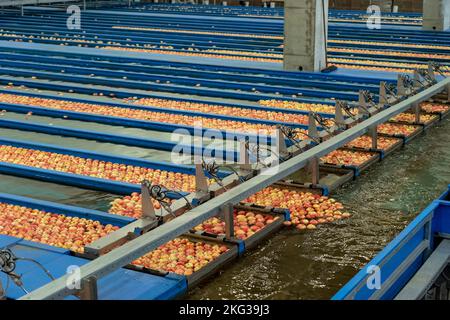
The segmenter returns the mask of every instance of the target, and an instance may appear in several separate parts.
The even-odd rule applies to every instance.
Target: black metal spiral
[[[218,164],[217,164],[215,160],[213,160],[208,163],[203,159],[202,160],[202,168],[206,171],[207,171],[210,176],[223,188],[226,190],[228,190],[227,189],[218,175],[219,169],[220,168]]]
[[[412,88],[414,85],[414,80],[408,75],[402,75],[401,78],[402,81],[404,86],[408,88]]]
[[[4,273],[9,274],[13,272],[15,270],[16,266],[16,261],[17,259],[10,249],[1,249],[0,252],[0,271]]]
[[[341,108],[348,116],[354,120],[356,120],[356,116],[352,111],[353,108],[349,106],[349,104],[345,102],[339,104]]]
[[[315,120],[319,125],[327,131],[327,133],[331,135],[333,134],[330,127],[327,123],[327,120],[326,120],[319,114],[315,112],[312,113],[312,114]],[[329,121],[333,121],[335,124],[339,126],[336,122],[335,120],[330,118]]]
[[[391,83],[389,84],[385,84],[385,87],[388,93],[389,94],[397,99],[400,99],[397,94],[396,92],[396,88],[395,84]]]
[[[167,197],[167,191],[166,189],[159,185],[151,185],[149,188],[149,192],[151,197],[155,200],[159,202],[164,201]]]
[[[21,275],[14,273],[16,266],[17,261],[27,261],[31,262],[35,264],[44,271],[47,276],[52,280],[55,280],[51,273],[39,262],[35,260],[30,258],[18,257],[8,248],[4,249],[0,249],[0,271],[6,274],[8,281],[5,291],[9,288],[9,279],[10,279],[27,294],[29,293],[25,288],[21,279]]]
[[[277,127],[285,137],[295,145],[298,149],[302,150],[300,143],[301,142],[298,138],[299,131],[296,129],[288,126],[282,125],[278,125]]]
[[[168,192],[172,192],[178,195],[185,200],[191,210],[192,206],[188,199],[182,194],[179,192],[174,190],[170,190],[165,187],[161,185],[153,184],[149,181],[148,180],[144,180],[143,182],[142,180],[142,185],[146,186],[149,191],[149,194],[151,198],[155,200],[160,204],[163,209],[174,216],[175,216],[171,208],[171,204],[169,200],[168,193]]]

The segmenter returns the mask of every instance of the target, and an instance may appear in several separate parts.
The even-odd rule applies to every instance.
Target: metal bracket
[[[150,197],[149,184],[148,186],[146,181],[141,184],[141,196],[142,214],[142,218],[146,218],[151,220],[153,221],[157,219],[151,196]]]
[[[388,96],[387,97],[386,86],[386,82],[382,81],[381,83],[380,81],[379,101],[379,104],[380,108],[384,108],[387,105],[389,105]]]
[[[312,112],[309,112],[308,121],[308,135],[314,139],[320,139],[319,133],[317,129],[317,125],[316,121]]]
[[[280,129],[281,128],[277,128],[276,131],[276,142],[279,149],[278,151],[280,154],[284,154],[288,153],[288,152],[285,140],[285,136]]]
[[[90,278],[82,279],[81,282],[81,289],[75,295],[81,300],[98,300],[98,294],[97,281],[95,277],[88,277]]]
[[[338,100],[337,99],[335,106],[335,120],[336,124],[340,125],[345,126],[346,124],[342,109],[342,106],[345,102]]]
[[[195,167],[195,174],[196,188],[196,192],[201,193],[205,193],[206,195],[209,191],[208,181],[204,172],[202,164],[196,162]]]
[[[403,96],[407,95],[407,89],[405,86],[405,75],[401,74],[398,74],[397,81],[397,95],[399,96]]]
[[[370,116],[370,112],[368,111],[370,107],[370,103],[368,102],[366,98],[365,91],[361,90],[360,92],[359,90],[358,109],[358,114],[361,116]]]
[[[239,143],[239,157],[240,157],[239,161],[239,165],[241,169],[241,170],[248,171],[252,171],[252,166],[250,162],[249,149],[247,144],[246,141],[241,140]]]
[[[418,70],[416,68],[414,71],[413,81],[414,85],[414,88],[419,89],[423,87],[422,83],[420,79],[421,79],[421,76]]]
[[[428,67],[428,75],[430,79],[433,83],[436,83],[437,81],[436,76],[434,71],[433,62],[429,62]]]

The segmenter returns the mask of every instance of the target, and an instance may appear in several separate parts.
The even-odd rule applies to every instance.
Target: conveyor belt
[[[168,275],[164,277],[124,269],[120,269],[98,281],[98,296],[100,300],[162,300],[175,298],[186,292],[187,286],[185,277],[174,275]],[[8,247],[18,256],[25,258],[36,260],[56,278],[65,274],[70,266],[82,266],[89,262],[88,260],[72,256],[66,250],[34,243],[8,236],[0,235],[0,248]],[[51,281],[44,272],[37,266],[33,263],[28,261],[18,261],[16,272],[22,275],[22,280],[27,291],[32,291]],[[6,277],[4,273],[0,273],[0,280],[3,284],[8,299],[18,299],[25,294],[22,290],[11,281],[9,287],[5,288],[7,281]],[[67,299],[77,299],[73,295]]]

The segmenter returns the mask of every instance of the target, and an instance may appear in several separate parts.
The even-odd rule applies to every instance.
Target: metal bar
[[[320,180],[320,172],[319,165],[320,163],[319,158],[315,157],[310,161],[311,171],[311,181],[313,185],[315,185],[319,184]]]
[[[445,268],[450,260],[450,240],[443,240],[439,246],[425,263],[414,276],[406,285],[395,298],[395,300],[418,300],[424,297],[427,291],[433,284]]]
[[[90,278],[82,279],[81,284],[82,288],[77,295],[82,300],[98,300],[98,291],[97,282],[95,278],[96,277],[88,277]]]
[[[412,108],[414,112],[415,116],[415,123],[421,123],[420,120],[420,115],[421,111],[420,104],[418,103],[414,104],[413,103],[413,108]]]
[[[371,137],[372,141],[372,147],[374,150],[378,149],[378,139],[377,126],[373,126],[375,127],[369,128],[369,136]]]
[[[224,206],[223,210],[225,225],[226,239],[231,240],[234,236],[234,206],[229,204],[225,206]]]
[[[249,180],[197,207],[177,218],[137,238],[81,267],[81,273],[85,279],[93,276],[98,279],[142,256],[150,251],[180,235],[220,212],[223,206],[236,204],[262,189],[271,185],[305,167],[312,158],[323,156],[334,150],[367,133],[368,128],[384,123],[394,116],[410,108],[412,104],[428,99],[441,92],[450,84],[450,79],[446,79],[420,93],[403,101],[392,107],[379,113],[342,133],[280,164],[275,173],[268,175],[261,174]],[[60,299],[74,292],[66,286],[67,275],[66,275],[22,297],[22,300]]]
[[[395,283],[407,268],[428,248],[430,244],[430,240],[423,240],[415,249],[395,270],[388,278],[383,284],[381,289],[375,292],[370,298],[370,300],[379,300],[386,292],[391,287],[393,283]]]

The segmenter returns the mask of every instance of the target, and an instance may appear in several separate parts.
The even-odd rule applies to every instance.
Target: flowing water
[[[372,167],[357,180],[341,188],[333,197],[343,202],[346,207],[354,216],[350,219],[337,224],[325,225],[312,232],[301,233],[291,230],[282,231],[223,271],[221,275],[192,290],[189,299],[328,299],[348,281],[409,223],[413,220],[415,216],[444,191],[450,182],[450,120],[446,120],[382,162]]]

